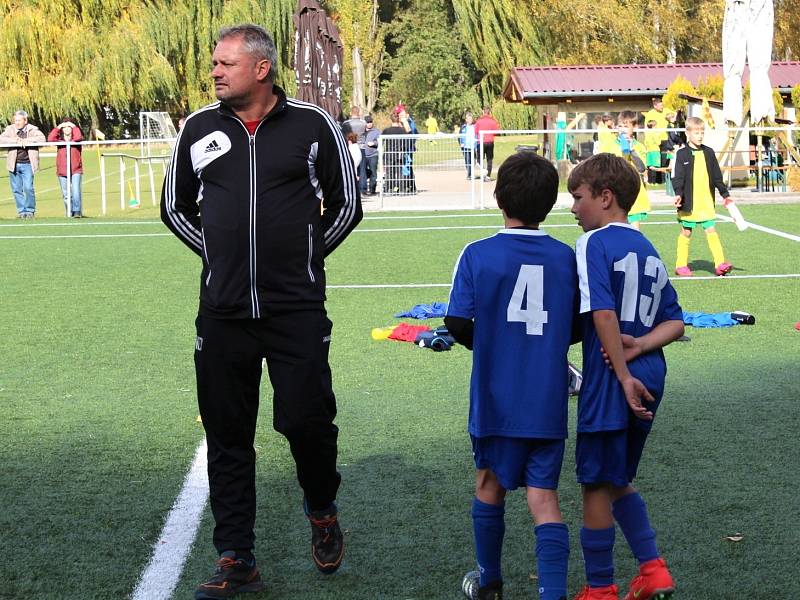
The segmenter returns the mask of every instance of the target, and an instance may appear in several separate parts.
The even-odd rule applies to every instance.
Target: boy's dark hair
[[[583,161],[573,169],[569,177],[567,185],[569,191],[574,192],[580,185],[585,184],[589,187],[593,196],[598,196],[606,189],[610,190],[616,198],[617,203],[626,213],[632,207],[639,193],[641,183],[640,176],[632,165],[625,159],[609,153],[599,153]]]
[[[654,120],[648,120],[646,124],[647,128],[655,128],[657,124],[658,123]]]
[[[499,168],[496,186],[494,194],[499,208],[503,209],[507,217],[517,219],[527,225],[543,222],[557,200],[559,179],[557,171],[550,161],[530,151],[521,151],[508,157]]]
[[[638,124],[638,114],[630,110],[626,110],[619,113],[617,120],[618,123],[627,122],[625,121],[631,122],[635,125]]]

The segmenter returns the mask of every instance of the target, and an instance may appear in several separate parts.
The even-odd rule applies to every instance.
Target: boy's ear
[[[601,204],[603,209],[609,209],[615,201],[615,198],[614,194],[611,190],[606,188],[602,190],[600,194],[601,200]]]

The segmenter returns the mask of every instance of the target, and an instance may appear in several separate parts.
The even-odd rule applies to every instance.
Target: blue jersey
[[[578,432],[619,430],[628,427],[629,410],[621,384],[606,364],[600,350],[600,342],[591,317],[591,311],[606,309],[616,311],[622,333],[638,337],[646,334],[664,320],[682,320],[682,312],[665,267],[654,247],[638,230],[625,223],[613,223],[581,235],[576,244],[576,255],[580,288],[580,313],[585,313],[583,343],[583,380],[578,403]],[[667,366],[661,349],[637,357],[628,365],[632,375],[640,380],[658,400],[663,393]]]
[[[541,230],[516,228],[502,230],[492,237],[474,242],[465,247],[456,264],[447,315],[474,320],[473,359],[470,393],[469,432],[476,437],[495,436],[561,439],[567,437],[567,407],[568,391],[567,352],[570,344],[573,319],[577,309],[577,279],[574,252],[569,246],[550,237]]]

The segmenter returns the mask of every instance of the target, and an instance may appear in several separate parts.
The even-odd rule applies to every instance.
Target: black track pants
[[[256,504],[254,439],[259,402],[259,387],[262,371],[262,358],[266,358],[270,380],[274,389],[273,427],[287,438],[296,464],[297,476],[311,510],[321,510],[328,507],[335,499],[340,480],[336,467],[338,428],[333,424],[336,408],[328,359],[331,325],[324,310],[290,312],[255,320],[228,320],[198,316],[196,321],[197,335],[195,359],[199,408],[207,438],[211,510],[215,519],[214,544],[218,551],[253,548]]]

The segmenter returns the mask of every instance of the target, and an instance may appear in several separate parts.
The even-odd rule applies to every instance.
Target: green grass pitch
[[[192,358],[199,277],[199,261],[158,223],[156,210],[145,205],[131,220],[38,218],[34,222],[0,221],[2,280],[0,287],[0,552],[0,598],[125,598],[133,591],[203,435],[197,416]],[[332,577],[319,576],[310,561],[308,529],[287,443],[271,429],[271,394],[265,377],[258,435],[258,485],[257,554],[269,590],[260,597],[274,599],[458,599],[462,574],[474,566],[469,508],[473,492],[473,470],[466,424],[470,353],[462,348],[438,354],[403,343],[371,340],[369,329],[400,322],[391,315],[418,303],[447,300],[448,287],[348,288],[354,284],[447,284],[463,244],[492,234],[492,229],[458,229],[466,225],[500,226],[498,213],[371,214],[328,261],[328,310],[335,325],[331,359],[339,408],[341,489],[339,503],[348,546],[344,566]],[[798,461],[800,332],[793,327],[800,318],[800,243],[753,229],[739,233],[731,223],[718,225],[734,275],[795,275],[791,277],[710,279],[674,282],[685,311],[745,310],[757,316],[756,325],[717,330],[686,329],[692,341],[667,347],[668,388],[636,482],[648,503],[659,545],[676,577],[679,599],[799,598],[796,560],[800,518]],[[504,572],[507,599],[536,598],[532,527],[521,491],[508,496]],[[580,494],[574,479],[574,435],[568,441],[560,493],[572,540],[568,589],[573,595],[584,582],[579,544]],[[174,596],[189,599],[196,583],[210,573],[214,557],[208,508]],[[800,204],[743,206],[750,221],[800,236]],[[677,230],[670,216],[654,214],[644,229],[672,271]],[[546,221],[550,234],[571,244],[580,233],[569,213],[560,210]],[[624,590],[636,567],[618,532],[617,579]],[[691,255],[698,275],[710,275],[710,254],[701,233],[693,241]],[[376,231],[434,225],[454,228],[434,231]],[[724,539],[740,533],[741,542]]]

